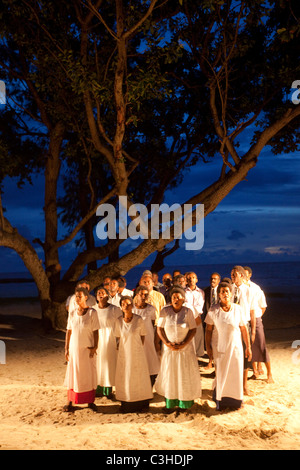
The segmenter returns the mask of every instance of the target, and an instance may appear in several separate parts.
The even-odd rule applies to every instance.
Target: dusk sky
[[[197,251],[186,251],[184,238],[180,241],[181,248],[165,259],[165,264],[170,266],[196,264],[247,263],[265,261],[300,261],[299,239],[300,235],[300,154],[274,155],[270,152],[270,148],[266,147],[260,156],[256,167],[249,172],[247,181],[241,182],[204,221],[204,247]],[[6,178],[4,182],[3,204],[7,211],[5,215],[18,230],[31,241],[35,238],[43,239],[43,176],[33,176],[33,186],[27,184],[21,189],[17,189],[16,181]],[[218,157],[210,163],[198,165],[186,173],[184,180],[180,187],[166,195],[166,202],[170,204],[184,201],[214,180],[219,173],[220,162]],[[10,272],[27,270],[18,256],[11,250],[1,247],[1,272]],[[62,269],[66,268],[75,255],[74,244],[69,244],[60,251]],[[124,244],[128,249],[138,243],[129,239]],[[144,266],[150,266],[154,259],[154,254],[144,262]],[[34,245],[42,259],[44,257],[40,246]]]

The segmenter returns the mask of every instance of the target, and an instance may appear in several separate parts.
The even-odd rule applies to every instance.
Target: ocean
[[[270,263],[253,263],[249,264],[253,271],[252,280],[261,286],[265,292],[278,292],[290,290],[291,292],[300,293],[300,262],[274,262]],[[0,298],[10,298],[37,297],[38,291],[28,272],[18,272],[16,273],[0,273]],[[199,288],[205,288],[209,283],[209,279],[212,272],[218,272],[223,277],[230,277],[230,273],[233,266],[232,264],[216,264],[212,265],[166,266],[159,274],[160,281],[163,274],[168,272],[172,274],[174,269],[178,269],[183,273],[190,271],[194,271],[197,275]],[[128,272],[125,276],[127,283],[127,288],[131,289],[136,286],[143,271],[150,268],[138,266]]]

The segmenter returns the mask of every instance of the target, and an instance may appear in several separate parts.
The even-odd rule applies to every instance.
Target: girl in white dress
[[[165,397],[167,411],[173,410],[177,406],[181,409],[187,409],[191,407],[196,399],[201,397],[201,379],[193,342],[192,340],[196,332],[197,327],[193,313],[191,309],[183,305],[185,300],[185,291],[180,287],[176,287],[171,290],[171,304],[163,308],[160,313],[157,328],[157,332],[163,343],[163,351],[160,371],[155,383],[155,389],[157,393]]]
[[[96,396],[102,396],[111,397],[112,393],[112,389],[115,384],[115,380],[117,356],[117,350],[116,339],[114,335],[114,326],[117,318],[123,314],[120,308],[114,305],[108,303],[109,294],[108,290],[103,287],[98,287],[95,291],[97,302],[95,309],[97,313],[100,326],[99,333],[99,344],[96,361],[97,367],[97,385]]]
[[[134,313],[138,315],[144,320],[147,332],[144,343],[144,348],[147,359],[149,370],[151,382],[152,386],[153,385],[160,368],[160,360],[158,356],[157,352],[155,348],[155,343],[154,339],[155,333],[154,327],[156,318],[156,310],[154,306],[147,303],[148,298],[149,294],[149,289],[144,286],[138,286],[135,291],[133,314]]]
[[[148,365],[143,345],[144,339],[147,332],[144,321],[141,317],[132,313],[133,305],[133,299],[129,296],[123,296],[120,301],[120,305],[123,315],[116,320],[114,332],[119,344],[118,351],[115,386],[116,392],[116,399],[122,402],[120,412],[136,412],[148,408],[150,400],[153,396]]]
[[[65,355],[68,363],[65,380],[65,385],[68,390],[68,403],[64,408],[65,411],[73,411],[72,403],[79,404],[88,403],[89,407],[96,411],[96,405],[94,404],[97,381],[96,370],[96,360],[95,356],[98,345],[98,333],[99,325],[97,313],[94,309],[87,306],[88,292],[85,288],[81,287],[75,289],[75,295],[77,307],[70,311],[68,319],[65,346]]]
[[[213,306],[208,312],[205,320],[206,324],[206,347],[209,358],[214,360],[216,377],[214,383],[214,399],[216,402],[218,411],[227,408],[237,409],[241,407],[243,399],[243,391],[244,355],[242,343],[242,337],[246,345],[245,356],[251,361],[251,350],[249,336],[243,318],[242,310],[240,306],[231,302],[233,291],[233,285],[221,281],[218,287],[219,303]]]

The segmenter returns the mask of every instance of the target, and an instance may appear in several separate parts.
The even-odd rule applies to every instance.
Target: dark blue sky
[[[280,155],[273,155],[267,146],[260,156],[256,167],[249,172],[247,180],[240,183],[204,222],[204,247],[197,251],[186,251],[184,247],[184,239],[180,242],[181,248],[166,260],[166,265],[173,266],[179,265],[233,263],[249,264],[261,261],[300,261],[300,154]],[[44,239],[43,211],[43,177],[33,177],[33,187],[27,184],[21,189],[17,189],[16,181],[6,178],[4,184],[3,205],[7,210],[6,215],[12,224],[25,236],[30,240],[37,238]],[[200,164],[189,171],[180,187],[167,194],[166,202],[170,204],[184,201],[212,182],[219,173],[220,160],[217,159],[207,164]],[[1,258],[1,272],[21,271],[25,269],[23,264],[15,253],[8,249],[0,248]],[[63,270],[67,267],[69,262],[75,257],[74,243],[63,248],[60,253]],[[137,243],[129,239],[124,245],[128,249]],[[154,254],[145,261],[144,266],[150,266],[154,258]],[[42,247],[35,246],[42,259]]]

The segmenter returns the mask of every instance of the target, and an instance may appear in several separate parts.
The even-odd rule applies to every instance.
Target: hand
[[[69,349],[65,349],[65,358],[68,363],[69,361]]]
[[[92,358],[97,354],[96,351],[97,351],[97,347],[88,347],[89,351],[90,349],[89,357]]]
[[[252,351],[250,347],[246,347],[245,352],[245,357],[249,360],[247,361],[251,361],[252,357]]]
[[[167,347],[168,347],[172,350],[177,350],[177,344],[173,342],[167,342],[165,343]]]

